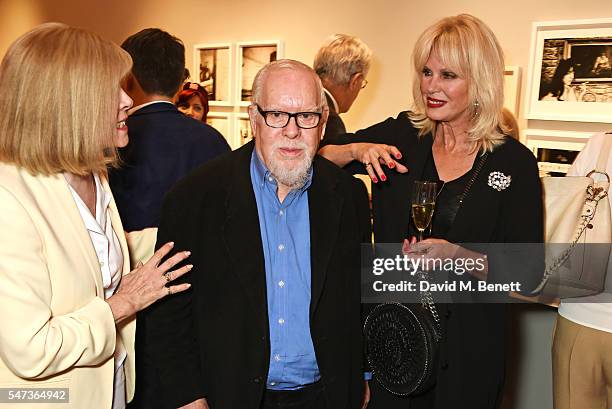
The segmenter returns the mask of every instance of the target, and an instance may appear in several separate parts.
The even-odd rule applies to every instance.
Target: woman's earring
[[[478,100],[474,100],[473,104],[474,116],[477,116],[479,113],[479,104]]]

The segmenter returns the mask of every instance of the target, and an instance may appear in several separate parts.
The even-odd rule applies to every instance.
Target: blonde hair
[[[353,36],[342,34],[336,34],[327,38],[322,46],[318,51],[315,57],[313,67],[318,76],[322,78],[326,78],[335,84],[340,85],[344,85],[348,84],[352,76],[357,73],[362,73],[365,77],[369,70],[372,56],[372,52],[366,44],[358,38]]]
[[[30,173],[47,175],[64,172],[82,175],[92,172],[105,172],[107,166],[117,164],[117,153],[114,145],[121,80],[130,72],[132,62],[129,54],[116,45],[91,32],[57,23],[46,23],[35,28],[17,39],[9,48],[0,66],[0,160],[27,169]]]
[[[470,141],[483,152],[493,150],[495,146],[502,144],[504,140],[503,132],[506,128],[501,119],[503,103],[503,81],[504,63],[502,50],[494,34],[489,27],[476,17],[466,14],[444,18],[424,31],[415,44],[413,55],[415,74],[413,85],[414,108],[409,116],[414,126],[420,129],[420,136],[435,131],[437,123],[428,118],[420,88],[421,73],[430,55],[435,55],[446,66],[468,81],[468,100],[472,102],[468,108],[468,113],[473,118],[468,132]]]

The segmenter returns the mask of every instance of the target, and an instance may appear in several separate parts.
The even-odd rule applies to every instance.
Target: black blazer
[[[346,129],[343,121],[335,109],[333,102],[329,95],[327,93],[325,94],[329,110],[329,115],[326,124],[325,132],[323,137],[324,139],[329,138],[335,137],[346,133]]]
[[[192,290],[163,299],[138,317],[145,320],[146,333],[138,335],[144,338],[146,359],[152,363],[148,376],[158,377],[161,389],[154,391],[162,407],[177,407],[206,395],[211,409],[258,409],[265,388],[270,354],[264,261],[257,209],[249,169],[254,142],[237,150],[205,165],[180,182],[165,199],[158,236],[158,245],[174,239],[177,250],[189,249],[193,252],[189,260],[196,267],[184,278],[192,284]],[[314,160],[314,177],[308,192],[311,237],[312,295],[310,310],[310,330],[330,409],[357,408],[362,398],[363,378],[360,314],[360,242],[368,233],[363,231],[368,222],[366,195],[360,183],[324,158],[317,156]]]
[[[143,107],[128,117],[127,123],[130,142],[127,147],[120,149],[121,168],[110,170],[109,181],[126,231],[141,230],[145,228],[158,226],[162,200],[164,196],[177,181],[205,162],[223,153],[230,151],[229,145],[218,131],[206,124],[183,115],[173,104],[162,102]]]
[[[452,243],[541,243],[543,239],[543,214],[542,193],[536,159],[526,147],[514,139],[507,139],[490,154],[457,214],[447,238]],[[435,397],[428,396],[412,399],[411,408],[494,408],[499,406],[504,375],[506,328],[506,307],[499,304],[438,304],[445,332],[441,346]],[[384,168],[389,180],[372,185],[372,198],[375,241],[381,243],[399,243],[410,234],[410,210],[412,183],[422,177],[427,159],[431,154],[432,135],[418,136],[418,130],[411,124],[406,111],[397,116],[358,132],[323,142],[338,144],[357,142],[373,142],[396,146],[403,153],[401,162],[409,168],[409,173],[403,174]],[[394,397],[382,389],[374,381],[371,408],[406,408],[407,399]],[[512,176],[511,186],[499,192],[488,186],[488,175],[495,170]],[[541,271],[541,259],[536,257],[526,260],[518,260],[517,274],[523,271]],[[538,275],[520,276],[527,290],[533,289],[541,279]],[[354,173],[366,173],[362,163],[354,162],[345,168]],[[495,272],[490,270],[488,280],[496,281]],[[436,401],[430,405],[427,400]]]

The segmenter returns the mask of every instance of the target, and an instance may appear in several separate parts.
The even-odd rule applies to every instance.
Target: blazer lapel
[[[103,188],[112,198],[109,207],[110,216],[113,229],[118,238],[121,248],[123,256],[123,268],[122,275],[128,274],[130,271],[130,262],[129,251],[125,234],[118,210],[111,190],[108,184],[108,181],[106,175],[100,175]],[[144,259],[143,263],[147,261]]]
[[[232,181],[227,194],[225,207],[227,211],[223,227],[223,239],[230,256],[230,260],[236,266],[234,270],[246,293],[251,300],[254,308],[257,310],[255,316],[267,317],[267,305],[265,271],[265,265],[256,200],[252,185],[250,174],[250,159],[254,144],[253,141],[237,151],[239,155],[233,168]]]
[[[430,157],[433,140],[432,136],[429,132],[428,134],[424,135],[417,146],[417,150],[415,163],[411,171],[413,177],[413,181],[422,180],[423,174],[425,170],[425,165]]]
[[[311,255],[311,302],[310,315],[314,315],[324,286],[328,264],[337,239],[341,214],[344,198],[337,192],[335,179],[326,174],[325,169],[319,165],[320,159],[317,154],[314,161],[314,170],[312,183],[308,193],[310,225]]]
[[[49,177],[39,176],[35,177],[28,175],[32,185],[37,184],[40,192],[46,191],[46,200],[42,201],[49,212],[50,219],[54,220],[53,224],[57,225],[59,231],[66,229],[72,232],[65,235],[65,248],[71,251],[78,249],[87,263],[88,270],[91,272],[96,288],[96,295],[104,299],[102,275],[98,259],[90,237],[68,185],[62,174],[57,174]],[[69,240],[75,236],[78,240]]]

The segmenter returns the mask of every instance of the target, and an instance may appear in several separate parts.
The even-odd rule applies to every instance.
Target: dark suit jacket
[[[177,250],[189,249],[193,252],[189,260],[196,267],[184,278],[192,284],[192,290],[163,299],[138,317],[146,321],[146,333],[137,335],[146,338],[146,355],[161,386],[156,394],[163,407],[176,407],[206,395],[211,409],[258,409],[267,377],[270,351],[264,261],[257,208],[249,171],[253,142],[200,168],[178,184],[167,197],[164,203],[157,244],[175,240]],[[318,155],[314,160],[314,177],[308,192],[311,237],[312,289],[310,312],[310,330],[330,409],[358,408],[362,397],[363,379],[360,313],[360,241],[368,234],[362,230],[367,222],[367,206],[361,183]]]
[[[514,139],[506,138],[506,142],[490,153],[483,167],[460,208],[446,240],[456,243],[541,243],[543,239],[543,213],[542,194],[536,159],[526,147]],[[423,401],[432,397],[411,398],[410,408],[495,408],[499,403],[504,374],[506,329],[505,305],[493,304],[437,304],[443,320],[444,336],[441,346],[434,405]],[[396,146],[402,153],[402,161],[410,170],[404,175],[385,168],[388,181],[372,184],[372,195],[375,241],[379,243],[400,243],[405,238],[415,234],[410,229],[411,195],[413,181],[421,179],[427,159],[431,155],[432,139],[431,134],[418,138],[418,130],[413,127],[405,111],[397,116],[358,132],[323,142],[338,144],[357,142],[373,142]],[[370,408],[406,408],[407,399],[392,396],[374,383]],[[513,177],[510,187],[499,192],[488,186],[488,175],[495,170]],[[525,271],[538,272],[541,267],[541,259],[534,257],[526,260],[518,260],[517,275]],[[541,277],[536,275],[521,276],[527,290],[534,289]],[[353,162],[346,167],[352,173],[366,173],[362,163]],[[488,281],[496,281],[496,276],[490,265]]]
[[[333,102],[329,95],[327,93],[325,94],[329,110],[329,114],[328,119],[326,125],[325,133],[323,137],[324,139],[341,135],[346,133],[346,129],[344,124],[338,113],[335,109]]]
[[[159,216],[163,197],[178,180],[200,165],[221,154],[230,151],[229,146],[221,134],[213,128],[180,113],[174,105],[167,103],[155,103],[138,110],[128,117],[127,123],[130,142],[127,146],[119,151],[122,162],[121,168],[112,170],[109,176],[109,181],[126,231],[141,230],[148,227],[157,227],[159,223]]]

